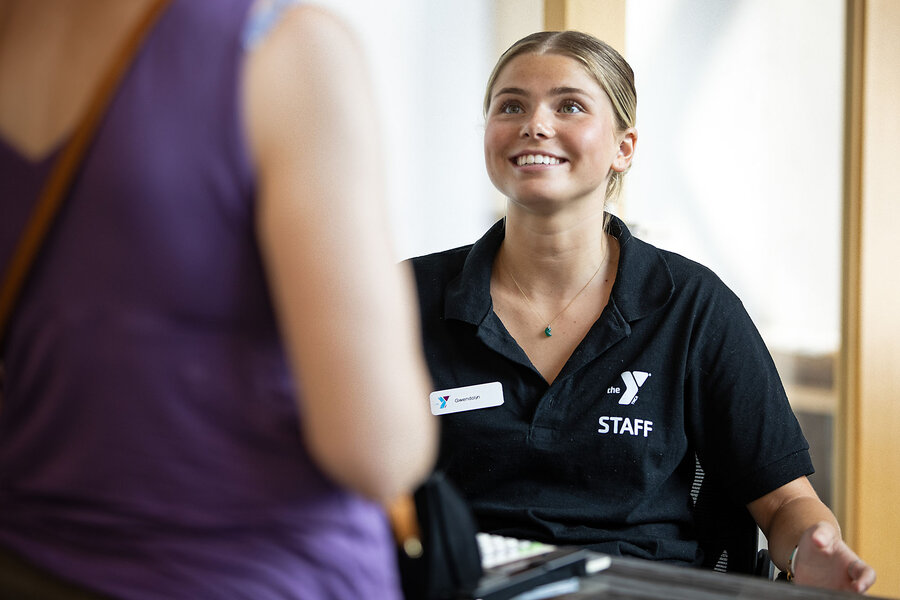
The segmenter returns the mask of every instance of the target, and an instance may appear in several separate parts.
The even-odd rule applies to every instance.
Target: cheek
[[[577,145],[583,153],[590,156],[591,162],[604,167],[604,174],[606,169],[611,166],[616,154],[615,140],[608,130],[597,130],[586,128],[577,133]]]
[[[494,166],[503,163],[507,154],[504,143],[505,137],[500,129],[496,127],[489,127],[485,129],[484,142],[484,150],[485,162],[489,170]]]
[[[502,193],[506,193],[506,177],[509,173],[505,171],[507,153],[504,149],[503,136],[496,128],[487,127],[485,131],[484,140],[484,160],[487,174],[494,187],[498,189]]]
[[[488,125],[485,130],[484,139],[484,148],[485,156],[488,157],[501,151],[502,143],[502,129],[495,126]]]

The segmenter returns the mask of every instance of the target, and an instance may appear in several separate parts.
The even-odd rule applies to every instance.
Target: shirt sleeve
[[[686,381],[692,401],[689,408],[694,440],[700,460],[706,470],[724,482],[739,503],[750,502],[797,478],[813,472],[808,445],[789,403],[782,382],[766,345],[739,299],[726,288],[709,306],[708,312],[698,321],[701,330]]]

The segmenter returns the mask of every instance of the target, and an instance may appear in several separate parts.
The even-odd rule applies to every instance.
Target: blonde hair
[[[570,30],[537,32],[520,39],[502,54],[489,77],[484,98],[483,112],[487,116],[490,105],[493,88],[500,73],[511,60],[523,54],[557,54],[571,58],[581,63],[585,69],[598,83],[610,99],[612,105],[618,133],[636,125],[636,92],[633,72],[630,66],[616,50],[604,42],[586,33]],[[605,196],[608,203],[620,194],[624,173],[611,170]]]

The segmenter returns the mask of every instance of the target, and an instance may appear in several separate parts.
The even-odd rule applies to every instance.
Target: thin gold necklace
[[[546,322],[547,324],[544,330],[545,337],[552,337],[552,330],[551,326],[553,322],[569,308],[572,304],[590,284],[599,272],[605,263],[606,257],[606,252],[604,256],[596,270],[585,284],[572,298],[561,311],[558,312],[550,321],[546,321],[538,311],[506,265],[505,260],[502,265],[510,277],[530,308],[535,314],[541,322]]]

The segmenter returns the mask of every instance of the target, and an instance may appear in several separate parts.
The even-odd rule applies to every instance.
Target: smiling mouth
[[[513,158],[512,161],[518,166],[524,166],[536,164],[557,165],[565,161],[559,158],[547,155],[535,154],[528,154],[526,155],[521,155]]]

